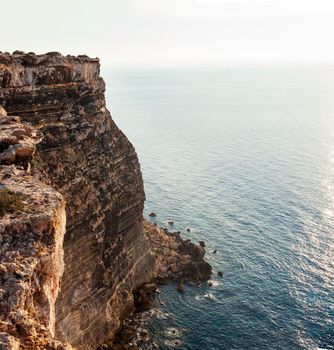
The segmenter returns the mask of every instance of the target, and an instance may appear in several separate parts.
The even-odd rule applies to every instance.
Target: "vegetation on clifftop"
[[[16,193],[7,189],[0,189],[0,217],[4,216],[7,213],[14,213],[20,210],[23,210],[24,206],[23,200],[24,201],[27,197],[27,196],[23,194]]]

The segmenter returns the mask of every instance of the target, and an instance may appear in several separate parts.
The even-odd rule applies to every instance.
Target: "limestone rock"
[[[0,117],[8,116],[7,115],[7,113],[5,109],[0,105]]]
[[[15,164],[16,165],[21,165],[26,167],[31,160],[36,149],[36,145],[42,138],[41,133],[36,129],[26,124],[22,123],[19,117],[5,116],[0,119],[0,164],[7,165]]]
[[[140,167],[134,147],[115,124],[106,108],[104,95],[105,85],[100,76],[100,60],[83,55],[65,57],[55,51],[41,56],[16,50],[13,55],[0,52],[0,106],[5,106],[7,113],[0,108],[0,184],[14,193],[19,192],[25,195],[22,208],[0,217],[0,348],[17,349],[58,350],[76,348],[82,350],[94,350],[102,344],[110,345],[125,316],[134,308],[134,294],[145,308],[151,306],[151,287],[140,288],[157,277],[179,279],[184,276],[197,281],[206,280],[212,269],[204,260],[204,248],[182,241],[179,234],[173,235],[143,220],[143,209],[145,197]]]
[[[168,230],[159,228],[152,223],[146,220],[143,221],[145,235],[149,240],[152,252],[156,258],[156,264],[159,268],[159,273],[158,278],[160,282],[168,280],[179,282],[185,278],[189,281],[198,282],[203,282],[208,280],[211,276],[212,272],[212,268],[204,259],[205,249],[199,245],[196,245],[188,240],[184,240],[181,238],[179,233],[170,233]]]
[[[49,186],[43,184],[22,170],[16,169],[14,165],[9,166],[0,166],[0,175],[2,187],[1,191],[8,190],[23,196],[23,209],[10,214],[5,213],[0,219],[0,349],[36,349],[40,348],[63,349],[71,347],[54,340],[55,330],[55,302],[60,290],[60,281],[64,270],[63,255],[63,240],[65,232],[65,202],[60,194]]]
[[[66,199],[66,233],[63,247],[65,268],[55,307],[55,337],[83,350],[91,350],[113,337],[120,324],[120,319],[131,310],[133,303],[132,291],[153,278],[158,272],[155,262],[155,256],[151,254],[148,240],[143,235],[142,221],[143,205],[145,198],[141,173],[136,153],[132,145],[114,123],[105,104],[105,85],[100,76],[100,65],[98,59],[85,56],[63,56],[55,52],[44,55],[27,54],[16,51],[14,55],[0,53],[0,105],[6,106],[8,116],[0,117],[0,123],[7,128],[6,135],[10,140],[4,141],[0,156],[2,164],[24,166],[37,179],[49,185]],[[30,143],[39,137],[39,132],[44,137],[32,148]]]

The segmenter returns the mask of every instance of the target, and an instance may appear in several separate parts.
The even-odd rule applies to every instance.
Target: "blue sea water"
[[[178,339],[182,342],[179,348],[196,350],[269,349],[295,350],[300,349],[334,348],[334,66],[305,66],[247,67],[180,69],[106,69],[107,103],[116,122],[135,146],[141,163],[147,197],[145,215],[152,211],[157,213],[156,223],[167,228],[167,220],[175,221],[174,229],[196,241],[203,239],[207,244],[207,258],[214,268],[214,286],[188,287],[185,294],[179,295],[173,285],[163,287],[159,299],[166,304],[159,307],[160,313],[151,319],[149,326],[160,349],[171,349],[173,340]],[[177,328],[181,334],[168,332],[170,326]],[[224,278],[217,277],[217,270],[224,270]],[[219,253],[211,254],[215,248]]]

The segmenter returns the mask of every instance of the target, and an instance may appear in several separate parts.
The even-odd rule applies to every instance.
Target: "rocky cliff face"
[[[145,196],[139,163],[134,148],[115,124],[106,108],[104,96],[105,86],[99,75],[99,60],[81,56],[63,56],[55,52],[44,55],[27,54],[18,51],[12,55],[0,53],[0,349],[46,349],[50,350],[75,349],[92,350],[104,343],[103,348],[108,348],[123,319],[133,307],[135,294],[137,304],[150,304],[146,289],[140,287],[156,278],[162,281],[208,280],[212,267],[203,261],[204,249],[143,221],[142,215]]]
[[[31,162],[31,174],[40,181],[62,194],[66,202],[66,233],[63,246],[65,269],[55,307],[55,336],[80,349],[94,349],[105,340],[113,336],[120,323],[120,319],[133,304],[132,291],[145,282],[151,280],[156,273],[155,260],[142,231],[142,214],[144,199],[143,184],[139,164],[134,148],[112,120],[105,106],[104,94],[105,86],[99,75],[99,60],[85,57],[64,57],[57,53],[40,55],[18,53],[13,55],[0,54],[0,105],[4,107],[9,115],[19,115],[23,122],[29,122],[44,135]]]
[[[55,304],[60,288],[60,281],[64,271],[63,246],[66,219],[65,208],[65,202],[61,194],[49,186],[37,180],[25,170],[36,149],[35,145],[41,139],[41,134],[33,128],[21,123],[19,117],[7,117],[1,107],[0,114],[0,187],[0,349],[70,349],[67,345],[55,340]]]

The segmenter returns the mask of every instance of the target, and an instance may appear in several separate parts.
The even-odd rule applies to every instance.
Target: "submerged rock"
[[[184,293],[185,291],[185,287],[183,283],[179,283],[177,287],[177,291],[181,293]]]
[[[166,340],[165,343],[167,346],[172,347],[180,347],[182,344],[181,340],[177,339],[172,339],[174,340]]]
[[[210,293],[208,293],[204,295],[204,298],[210,301],[214,301],[215,300],[214,296]]]

